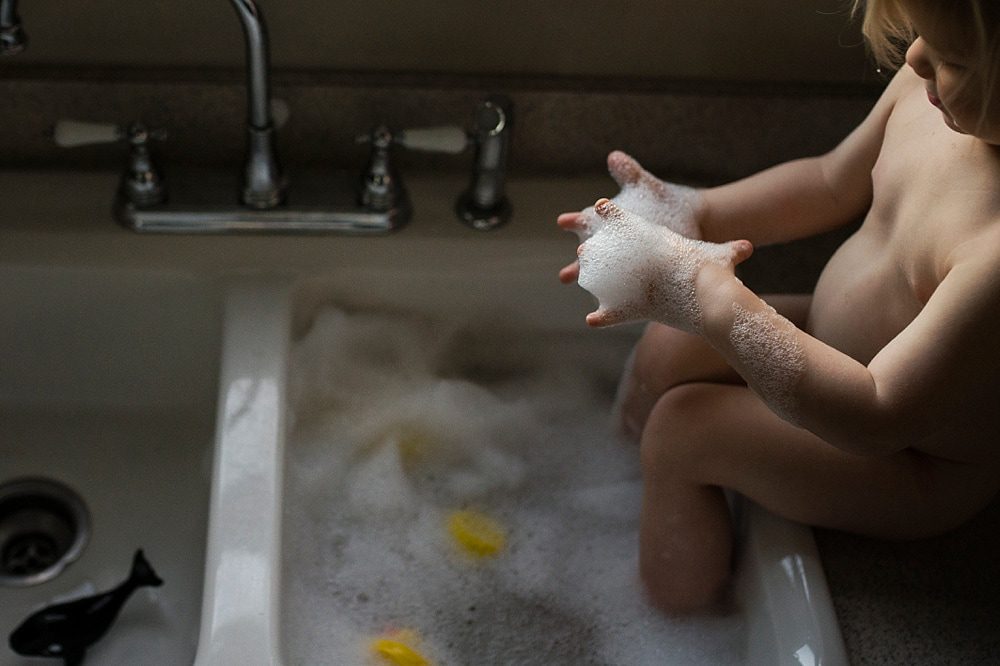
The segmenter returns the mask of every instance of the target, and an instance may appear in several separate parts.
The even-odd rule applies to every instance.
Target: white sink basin
[[[256,480],[234,492],[229,502],[217,476],[217,510],[258,516],[253,530],[238,528],[231,536],[219,538],[217,553],[231,553],[231,566],[215,588],[219,610],[246,604],[224,631],[207,627],[219,640],[203,640],[202,664],[239,664],[253,655],[268,654],[270,664],[302,663],[331,646],[331,637],[302,629],[299,618],[315,613],[329,621],[330,633],[342,632],[343,618],[331,617],[329,606],[312,607],[315,597],[306,590],[324,565],[316,561],[335,556],[329,549],[302,546],[300,512],[314,510],[318,532],[326,529],[326,516],[339,510],[337,506],[311,507],[296,485],[302,477],[283,470],[308,464],[287,443],[295,443],[295,414],[290,413],[290,373],[309,367],[308,360],[291,366],[288,353],[321,313],[332,307],[352,312],[402,312],[478,326],[499,322],[513,335],[510,345],[537,349],[563,337],[571,344],[588,344],[597,355],[605,344],[607,357],[592,357],[599,364],[619,364],[637,330],[587,331],[581,319],[593,304],[581,290],[558,284],[554,275],[565,258],[565,243],[472,237],[465,241],[422,239],[409,244],[399,237],[389,240],[374,239],[371,253],[338,255],[327,273],[246,284],[235,290],[227,318],[224,375],[235,419],[231,439],[235,458],[252,440],[256,458],[232,465]],[[740,657],[746,664],[846,664],[845,654],[811,533],[807,528],[780,520],[740,500],[744,546],[737,586],[740,602]],[[525,622],[553,620],[551,616],[541,615]],[[589,336],[604,338],[602,343],[585,342]],[[255,557],[246,547],[255,542]],[[565,663],[576,663],[568,652]]]
[[[210,283],[171,273],[80,268],[2,266],[0,270],[0,308],[5,323],[0,330],[0,487],[15,479],[40,478],[56,481],[75,491],[89,511],[90,533],[78,559],[49,581],[26,587],[0,586],[0,630],[4,636],[0,665],[52,663],[18,657],[6,647],[6,636],[31,612],[54,601],[106,591],[128,577],[134,551],[140,547],[165,584],[161,587],[140,589],[127,603],[109,633],[88,651],[86,664],[190,664],[196,648],[201,600],[221,321],[218,292]]]

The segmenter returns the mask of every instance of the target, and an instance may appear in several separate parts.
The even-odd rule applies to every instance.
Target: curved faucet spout
[[[263,16],[253,0],[231,0],[243,28],[245,38],[247,71],[248,154],[243,177],[242,201],[246,206],[259,209],[273,208],[283,202],[286,195],[286,183],[280,168],[275,147],[275,131],[271,121],[269,79],[269,55],[267,31]]]
[[[269,54],[267,33],[263,17],[253,0],[230,0],[240,20],[245,35],[247,79],[248,122],[251,127],[262,130],[271,126],[271,117],[269,103]]]

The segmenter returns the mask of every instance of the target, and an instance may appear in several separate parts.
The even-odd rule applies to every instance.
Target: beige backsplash
[[[783,160],[828,150],[865,115],[877,91],[866,87],[778,85],[671,84],[603,79],[552,79],[493,77],[277,75],[273,94],[290,102],[291,120],[279,133],[279,150],[287,166],[361,169],[365,160],[364,148],[354,144],[354,137],[380,122],[398,128],[451,124],[471,125],[475,103],[489,92],[504,92],[514,100],[515,122],[510,168],[514,173],[548,174],[595,173],[603,170],[605,155],[614,148],[625,149],[661,176],[687,181],[710,182],[735,178]],[[165,70],[72,70],[29,69],[0,81],[0,167],[114,168],[124,160],[121,146],[97,146],[68,149],[55,148],[48,134],[53,123],[61,118],[125,122],[138,119],[167,128],[171,136],[157,148],[165,164],[184,163],[223,167],[239,165],[244,149],[245,95],[237,74],[217,80],[200,80]],[[403,173],[414,170],[462,171],[468,168],[469,156],[398,155]]]

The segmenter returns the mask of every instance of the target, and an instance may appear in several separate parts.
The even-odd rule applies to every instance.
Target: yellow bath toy
[[[381,662],[390,664],[394,666],[431,666],[431,662],[410,644],[419,641],[419,636],[413,630],[400,630],[374,639],[369,643],[370,651],[379,658]]]
[[[504,528],[489,516],[473,510],[461,510],[453,512],[448,518],[447,523],[448,530],[455,541],[465,552],[476,557],[486,557],[495,555],[506,545],[506,536]]]

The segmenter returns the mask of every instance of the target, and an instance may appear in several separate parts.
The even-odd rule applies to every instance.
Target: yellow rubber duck
[[[504,528],[495,520],[480,512],[466,509],[452,512],[447,518],[447,527],[450,534],[463,551],[474,557],[480,558],[494,556],[500,552],[506,545],[506,533]]]

